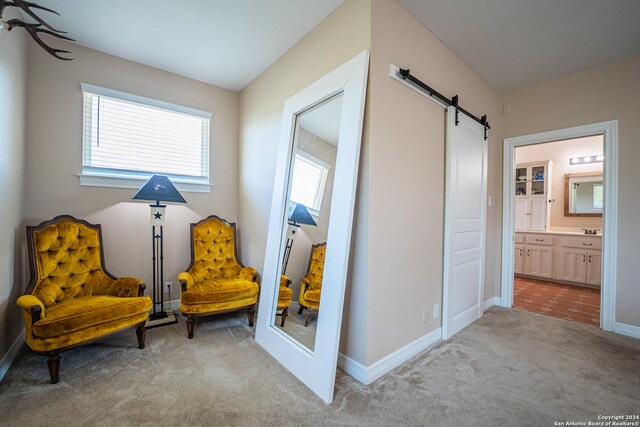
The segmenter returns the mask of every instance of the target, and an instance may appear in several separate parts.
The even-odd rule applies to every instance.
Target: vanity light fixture
[[[592,155],[594,156],[575,157],[570,159],[570,165],[586,164],[593,163],[603,162],[604,160],[604,156],[602,155]]]

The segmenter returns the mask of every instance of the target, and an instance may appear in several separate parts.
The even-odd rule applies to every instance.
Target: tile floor
[[[527,278],[515,277],[514,286],[514,302],[513,306],[528,311],[547,315],[562,319],[571,320],[596,326],[599,326],[600,310],[600,290]]]

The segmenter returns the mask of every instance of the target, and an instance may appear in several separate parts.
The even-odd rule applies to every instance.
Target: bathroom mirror
[[[601,217],[603,208],[604,197],[603,176],[602,172],[565,174],[564,208],[565,216]]]
[[[269,353],[327,403],[332,402],[348,266],[358,170],[369,56],[366,50],[285,101],[262,280],[256,339]]]

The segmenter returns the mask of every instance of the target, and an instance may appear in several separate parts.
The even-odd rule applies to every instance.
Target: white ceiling
[[[491,86],[499,92],[532,83],[632,54],[640,51],[640,1],[635,0],[398,0],[411,14],[415,16]],[[408,68],[412,64],[402,64]]]
[[[345,0],[97,0],[37,0],[42,5],[62,13],[60,17],[42,11],[40,15],[54,26],[67,31],[81,45],[235,91],[242,90]],[[521,86],[618,58],[640,51],[640,0],[397,0],[481,76],[490,86],[499,91]]]
[[[341,4],[343,0],[150,0],[37,0],[38,4],[60,12],[60,17],[43,11],[38,14],[56,28],[67,31],[80,45],[232,90],[239,91],[257,77]]]

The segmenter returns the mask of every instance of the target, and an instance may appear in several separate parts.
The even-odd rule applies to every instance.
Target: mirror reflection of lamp
[[[301,225],[306,225],[317,226],[317,223],[316,223],[306,207],[302,204],[298,203],[293,210],[288,220],[287,239],[283,259],[282,274],[285,274],[292,246]]]

